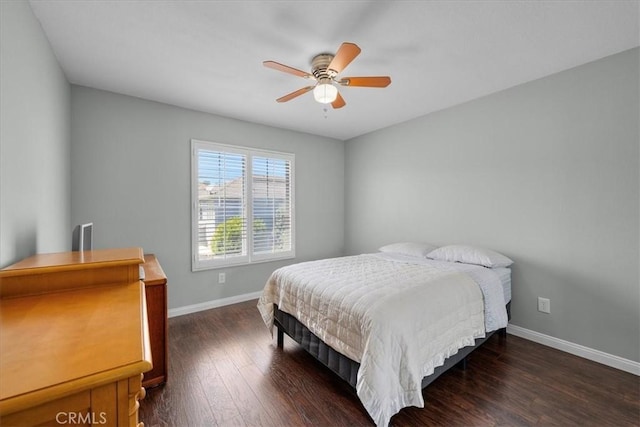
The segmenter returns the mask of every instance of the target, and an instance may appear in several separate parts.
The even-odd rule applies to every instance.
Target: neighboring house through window
[[[193,199],[192,228],[192,270],[198,270],[295,257],[294,178],[294,155],[257,149],[192,140],[192,195]]]

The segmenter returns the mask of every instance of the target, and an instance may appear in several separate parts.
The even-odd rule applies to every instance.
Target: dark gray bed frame
[[[278,309],[277,305],[274,305],[275,315],[274,323],[277,328],[277,345],[281,350],[283,346],[285,333],[289,336],[314,357],[354,388],[356,387],[357,374],[360,364],[335,350],[326,344],[293,316]],[[428,385],[453,366],[459,365],[466,370],[467,356],[495,333],[498,333],[506,338],[506,328],[488,333],[484,338],[475,339],[475,346],[468,346],[461,349],[454,355],[446,359],[443,365],[435,368],[434,373],[422,379],[422,389]],[[512,319],[510,309],[511,301],[506,306],[508,318]]]

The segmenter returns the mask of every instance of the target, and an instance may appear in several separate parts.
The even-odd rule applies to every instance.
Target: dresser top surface
[[[151,254],[144,255],[145,262],[143,266],[145,273],[144,281],[147,286],[162,285],[167,284],[167,278],[155,255]]]
[[[122,265],[139,264],[144,262],[143,252],[141,248],[126,248],[122,249],[108,249],[79,252],[69,252],[42,254],[38,254],[24,259],[14,264],[7,267],[0,271],[0,277],[27,274],[34,274],[34,269],[39,274],[54,271],[94,268]]]

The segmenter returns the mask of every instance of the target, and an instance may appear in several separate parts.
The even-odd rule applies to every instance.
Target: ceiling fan
[[[277,99],[276,102],[286,102],[308,92],[313,90],[314,97],[317,102],[325,104],[331,104],[334,109],[340,108],[346,105],[335,84],[343,86],[364,87],[376,87],[380,88],[388,86],[391,82],[390,76],[354,77],[346,77],[338,78],[337,75],[350,64],[361,51],[355,43],[343,42],[335,55],[327,53],[316,55],[312,60],[310,73],[272,61],[264,61],[263,66],[315,81],[315,84],[302,88]]]

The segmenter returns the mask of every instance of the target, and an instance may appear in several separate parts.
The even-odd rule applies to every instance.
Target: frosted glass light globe
[[[329,104],[336,100],[338,92],[337,88],[333,84],[326,82],[322,82],[317,84],[313,91],[314,98],[317,102],[325,104]]]

